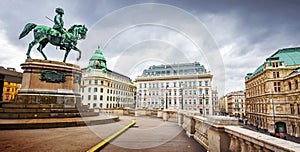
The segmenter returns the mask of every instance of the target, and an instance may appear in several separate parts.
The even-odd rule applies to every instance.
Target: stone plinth
[[[82,73],[79,66],[67,63],[60,62],[35,59],[27,59],[25,63],[21,64],[21,67],[24,71],[22,81],[22,85],[14,103],[8,104],[3,105],[0,109],[0,118],[11,119],[21,119],[44,118],[63,118],[78,117],[82,116],[86,117],[99,115],[100,114],[91,110],[86,106],[81,105],[80,84],[80,80]]]
[[[80,88],[80,81],[82,73],[79,66],[72,64],[61,62],[45,60],[35,59],[27,59],[25,63],[21,64],[21,67],[24,71],[22,81],[22,85],[16,98],[16,103],[33,104],[72,104],[81,103]]]

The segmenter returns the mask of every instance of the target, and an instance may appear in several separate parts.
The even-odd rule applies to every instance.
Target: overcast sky
[[[180,0],[164,1],[146,1],[92,0],[87,1],[79,0],[30,0],[26,1],[16,0],[1,0],[0,4],[1,8],[0,12],[0,66],[13,67],[22,72],[20,65],[26,58],[27,45],[34,38],[32,33],[19,41],[18,37],[26,23],[30,22],[40,25],[52,26],[53,25],[45,16],[52,19],[55,15],[55,7],[62,7],[65,12],[64,19],[66,29],[74,24],[85,24],[89,30],[86,40],[78,41],[78,46],[83,52],[82,60],[78,62],[74,61],[77,56],[76,52],[72,52],[67,61],[78,64],[82,67],[87,66],[89,58],[99,45],[107,59],[108,68],[129,76],[134,79],[137,75],[141,74],[142,70],[154,64],[167,64],[199,61],[215,76],[214,89],[219,88],[221,94],[237,90],[244,90],[244,78],[246,74],[254,71],[268,57],[280,48],[297,47],[300,43],[300,1],[294,0],[273,0],[257,1],[253,0],[245,1],[236,0],[184,1]],[[64,52],[49,44],[44,50],[49,59],[62,61]],[[31,54],[32,58],[42,58],[34,46]]]

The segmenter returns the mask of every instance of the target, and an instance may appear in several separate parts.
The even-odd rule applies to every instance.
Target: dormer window
[[[278,67],[278,62],[272,62],[272,67]]]

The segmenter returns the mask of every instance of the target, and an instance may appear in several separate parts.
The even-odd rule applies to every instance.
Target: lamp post
[[[203,91],[202,96],[203,94],[202,99],[202,105],[203,107],[202,112],[203,116],[205,116],[205,112],[206,112],[204,104],[205,104],[205,100],[204,102],[205,98],[204,93]]]
[[[180,88],[181,98],[181,110],[183,110],[183,83],[182,85],[183,82],[178,83],[180,84]]]
[[[168,109],[168,87],[170,86],[166,85],[166,109]]]
[[[275,107],[273,99],[271,98],[272,107],[273,115],[273,121],[274,125],[273,123],[274,131],[274,136],[276,132],[275,130],[276,128],[275,121],[275,108],[273,107]]]
[[[274,102],[272,98],[272,94],[271,96],[272,92],[270,88],[269,90],[270,96],[270,101],[272,105],[272,113],[273,121],[274,135],[275,137],[275,132],[276,134],[275,129],[276,129],[275,122],[275,110],[274,106],[275,108]]]

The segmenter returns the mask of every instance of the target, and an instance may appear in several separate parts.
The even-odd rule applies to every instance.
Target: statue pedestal
[[[22,85],[20,90],[16,99],[16,103],[31,104],[81,104],[80,85],[80,81],[82,73],[79,66],[72,64],[61,62],[44,60],[34,59],[27,59],[25,63],[21,64],[21,67],[24,71],[22,81]]]
[[[100,113],[96,113],[81,104],[80,85],[80,81],[82,73],[79,66],[67,63],[35,59],[27,59],[25,63],[21,64],[22,69],[24,70],[21,89],[20,89],[16,98],[15,103],[9,104],[5,104],[1,110],[0,108],[0,118],[12,119],[25,118],[64,118],[86,116],[96,116]]]

